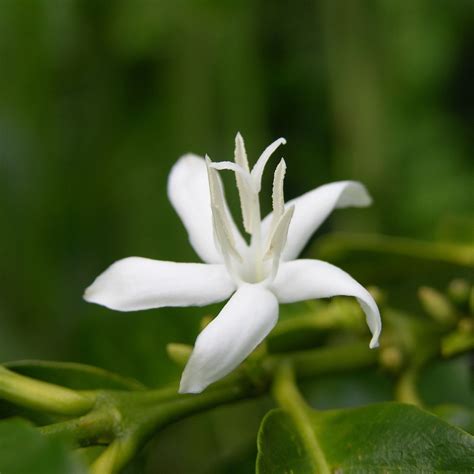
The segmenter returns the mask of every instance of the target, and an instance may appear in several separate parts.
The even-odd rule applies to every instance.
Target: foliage
[[[367,347],[367,332],[362,311],[355,301],[341,296],[330,301],[292,306],[265,343],[236,371],[198,395],[178,395],[176,384],[156,389],[147,388],[137,382],[94,367],[79,364],[27,361],[6,364],[0,371],[0,396],[4,399],[0,414],[20,432],[32,437],[28,443],[37,455],[50,459],[53,467],[56,462],[72,462],[69,472],[81,472],[81,463],[87,464],[91,473],[144,472],[146,458],[153,459],[153,451],[142,451],[145,446],[154,446],[153,438],[160,439],[160,432],[175,422],[217,407],[261,398],[269,392],[276,407],[263,417],[258,437],[257,473],[412,472],[416,470],[470,472],[474,458],[473,418],[474,414],[466,362],[462,355],[474,347],[473,308],[473,287],[467,280],[452,280],[446,295],[429,287],[421,287],[418,296],[425,314],[410,313],[390,307],[380,289],[371,289],[382,309],[384,330],[380,348],[375,352]],[[448,393],[438,401],[430,389],[430,373],[444,358],[455,363],[443,378],[454,385],[455,398]],[[234,460],[225,457],[212,470],[248,468],[245,459],[255,451],[246,449]],[[192,348],[184,344],[169,344],[168,355],[181,368],[186,362]],[[344,402],[344,382],[353,389],[350,372],[354,373],[366,393],[357,398],[353,394]],[[310,404],[321,404],[319,397],[328,383],[329,409],[314,409]],[[26,435],[20,434],[5,446],[20,450]],[[21,416],[35,422],[40,433],[16,419],[12,416]],[[232,415],[224,411],[220,416],[223,423],[230,422]],[[77,453],[66,461],[67,446]],[[17,464],[5,467],[5,472],[16,472]],[[453,379],[456,364],[462,371]]]
[[[66,444],[56,440],[46,439],[28,423],[18,418],[0,422],[0,471],[9,474],[23,474],[27,473],[48,474],[85,474],[86,469],[75,456],[68,451]]]

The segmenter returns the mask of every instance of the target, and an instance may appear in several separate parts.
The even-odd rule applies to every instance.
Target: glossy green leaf
[[[145,388],[141,383],[133,379],[121,376],[97,367],[77,363],[35,360],[13,361],[3,365],[7,368],[23,375],[60,385],[77,390],[111,389],[124,390],[140,390]]]
[[[474,439],[471,435],[416,407],[397,403],[382,403],[360,408],[316,412],[308,409],[306,421],[309,429],[304,435],[312,435],[320,447],[326,463],[332,471],[340,473],[354,473],[431,472],[447,472],[466,473],[471,472],[474,465]],[[259,434],[258,444],[257,473],[262,474],[314,474],[315,470],[312,460],[306,450],[304,440],[287,412],[277,409],[267,414],[262,423]]]
[[[46,439],[27,422],[19,418],[0,422],[0,473],[5,474],[25,474],[29,473],[40,474],[82,474],[86,472],[79,460],[68,450],[67,446],[57,440]]]

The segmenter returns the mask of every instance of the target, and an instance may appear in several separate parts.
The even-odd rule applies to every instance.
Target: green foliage
[[[360,408],[319,412],[307,411],[305,421],[311,429],[310,433],[319,445],[327,464],[332,472],[357,473],[405,472],[448,472],[466,473],[471,472],[474,461],[474,437],[454,427],[432,415],[413,406],[395,403],[383,403]],[[289,415],[284,410],[278,409],[268,413],[262,423],[258,440],[259,454],[257,460],[257,473],[262,474],[282,474],[292,472],[300,474],[310,474],[317,472],[302,437],[307,436],[308,432],[301,433]]]
[[[65,443],[59,440],[52,440],[44,438],[35,428],[25,421],[18,419],[12,419],[0,422],[0,472],[7,474],[25,474],[29,473],[42,474],[85,474],[86,470],[77,457],[72,454]]]

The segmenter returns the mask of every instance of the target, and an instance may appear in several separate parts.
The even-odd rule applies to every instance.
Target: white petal
[[[202,306],[225,300],[234,292],[235,286],[223,265],[213,264],[180,263],[160,261],[137,257],[130,257],[116,262],[103,272],[85,292],[84,299],[89,302],[99,304],[118,311],[132,311],[171,306]]]
[[[197,338],[193,352],[183,373],[180,386],[180,393],[199,393],[212,383],[225,376],[241,363],[267,335],[277,322],[278,314],[278,303],[275,296],[261,285],[248,285],[241,286],[220,313],[201,333]]]
[[[374,300],[368,291],[348,274],[339,268],[323,261],[315,260],[294,260],[296,261],[282,263],[272,287],[280,303],[289,303],[311,299],[331,297],[341,295],[356,297],[366,316],[366,321],[373,336],[370,343],[371,348],[378,346],[378,340],[381,330],[381,322],[379,310]]]
[[[203,158],[192,154],[188,154],[180,158],[171,170],[168,180],[168,196],[173,206],[180,217],[189,235],[190,242],[198,255],[204,262],[213,263],[221,263],[223,259],[214,242],[213,228],[209,186],[206,164]]]
[[[293,260],[298,256],[313,234],[322,223],[335,208],[353,207],[364,207],[370,205],[372,201],[366,189],[361,183],[353,181],[342,181],[327,184],[319,187],[301,196],[286,203],[286,207],[295,206],[295,211],[289,228],[287,244],[282,255],[283,260]],[[264,235],[268,235],[269,230],[271,225],[272,215],[266,216],[262,223]]]

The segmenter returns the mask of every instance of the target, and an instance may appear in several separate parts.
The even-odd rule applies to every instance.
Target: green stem
[[[416,385],[418,374],[419,368],[411,367],[402,372],[397,382],[395,389],[395,398],[399,401],[405,403],[412,404],[419,407],[423,407],[423,403],[420,398],[417,390]]]
[[[158,430],[173,422],[191,415],[228,403],[252,396],[253,388],[240,384],[211,389],[197,395],[178,395],[174,392],[175,398],[166,400],[164,390],[158,390],[147,392],[136,392],[132,394],[116,394],[121,415],[121,422],[115,426],[117,437],[95,462],[92,467],[92,474],[109,474],[118,472],[135,454],[138,449]]]
[[[367,343],[363,342],[356,342],[354,343],[320,348],[312,350],[294,352],[287,355],[270,355],[264,363],[264,367],[272,373],[279,365],[282,360],[289,360],[298,378],[304,378],[331,372],[336,372],[368,367],[376,364],[378,357],[378,351],[369,349]]]
[[[90,474],[113,474],[118,472],[135,454],[138,448],[134,440],[127,438],[122,438],[116,440],[108,446],[106,450],[100,455],[92,465],[90,469]]]
[[[93,407],[95,400],[92,394],[81,394],[76,391],[34,379],[13,372],[0,365],[0,397],[20,406],[59,415],[82,415],[88,411]]]
[[[135,431],[136,436],[143,437],[147,437],[155,432],[157,428],[161,428],[173,422],[191,415],[218,406],[253,396],[253,389],[249,386],[245,386],[241,384],[236,384],[208,390],[202,393],[195,395],[181,395],[175,399],[153,407],[149,399],[140,412],[133,414],[139,426]]]
[[[310,408],[306,403],[296,386],[294,372],[290,363],[282,362],[275,374],[274,383],[272,390],[273,395],[279,406],[289,414],[293,421],[314,467],[315,472],[322,474],[331,474],[331,470],[316,437],[315,433],[309,421],[308,415]]]
[[[81,417],[45,426],[39,428],[39,431],[45,436],[52,438],[66,438],[80,446],[88,446],[100,442],[109,442],[114,436],[120,417],[116,410],[111,410],[99,409]]]
[[[339,298],[332,301],[326,307],[315,310],[311,310],[310,313],[303,316],[293,317],[279,322],[269,336],[270,340],[283,336],[290,332],[311,330],[324,331],[332,330],[342,328],[354,329],[363,328],[365,323],[362,310],[356,301]]]
[[[461,265],[468,267],[474,267],[474,247],[466,245],[452,244],[437,242],[422,242],[405,238],[384,236],[380,235],[354,234],[338,234],[336,233],[319,241],[316,248],[316,253],[326,258],[330,257],[339,256],[355,250],[368,251],[383,254],[390,254],[416,258]]]

